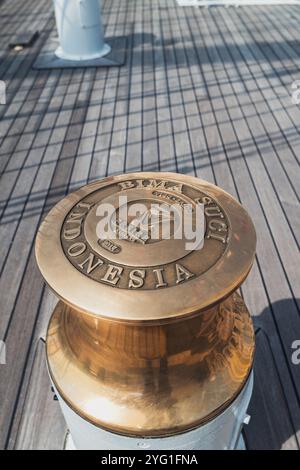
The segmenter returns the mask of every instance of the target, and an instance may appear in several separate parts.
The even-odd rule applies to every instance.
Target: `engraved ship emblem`
[[[133,242],[145,244],[149,241],[155,228],[157,234],[163,233],[164,226],[170,227],[171,224],[174,220],[174,216],[167,208],[154,206],[145,211],[140,215],[132,219],[130,223],[126,224],[126,222],[122,220],[112,222],[118,237]]]

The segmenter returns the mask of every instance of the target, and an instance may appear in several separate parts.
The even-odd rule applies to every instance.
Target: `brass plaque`
[[[171,173],[132,173],[107,178],[92,183],[67,196],[50,211],[40,228],[36,242],[36,256],[39,267],[46,281],[59,297],[70,305],[98,316],[122,320],[151,321],[177,317],[205,309],[231,294],[247,276],[254,259],[256,239],[253,223],[245,210],[236,200],[223,190],[205,181],[189,176]],[[124,220],[122,209],[124,198],[129,209],[136,204],[143,205],[140,220],[147,221],[144,215],[153,213],[153,205],[163,205],[170,210],[176,207],[189,207],[192,215],[192,229],[200,205],[204,212],[203,229],[203,246],[199,249],[192,248],[188,245],[185,232],[181,238],[176,236],[175,219],[170,221],[170,237],[159,236],[152,237],[148,221],[137,226],[137,217],[131,216]],[[108,225],[114,225],[117,237],[102,237],[102,231],[97,229],[100,220],[99,209],[108,204],[119,217],[111,220],[108,216]],[[168,217],[167,210],[161,216],[163,221]]]
[[[208,182],[189,176],[170,173],[134,173],[111,177],[90,184],[67,196],[53,208],[42,223],[36,239],[36,256],[39,267],[46,281],[61,300],[56,307],[49,324],[46,343],[48,367],[52,380],[63,399],[75,412],[96,426],[129,436],[166,436],[190,430],[212,419],[228,407],[243,389],[251,371],[254,352],[254,330],[245,302],[236,291],[248,274],[254,260],[256,239],[253,223],[244,208],[229,194]],[[187,237],[176,237],[176,224],[167,209],[177,206],[190,208],[192,228],[197,228],[196,214],[201,204],[203,212],[203,245],[188,249]],[[116,237],[104,237],[104,229],[98,229],[99,210],[106,205],[114,210],[105,223],[115,229]],[[155,224],[147,215],[156,213],[152,205],[164,202],[166,210],[158,216],[159,228],[154,238],[151,231]],[[141,203],[141,214],[123,217],[124,197],[128,206]],[[165,238],[161,229],[166,221],[171,235]]]
[[[61,241],[65,255],[76,269],[95,281],[123,289],[138,289],[145,290],[162,289],[183,283],[201,275],[212,267],[225,253],[230,235],[230,228],[228,218],[225,212],[217,201],[195,186],[162,179],[135,178],[125,179],[121,182],[113,183],[90,193],[72,208],[64,220],[61,232]],[[97,237],[96,230],[96,225],[100,218],[96,215],[98,207],[102,204],[111,204],[117,212],[120,199],[125,196],[129,210],[132,204],[141,203],[150,211],[153,204],[162,204],[194,207],[198,204],[203,204],[204,208],[206,232],[203,248],[191,251],[186,249],[186,238],[176,239],[172,236],[168,239],[152,239],[148,227],[124,239],[103,240]],[[127,225],[132,223],[132,219],[128,218]]]

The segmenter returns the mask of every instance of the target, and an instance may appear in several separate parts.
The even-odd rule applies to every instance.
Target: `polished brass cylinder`
[[[108,178],[84,187],[62,200],[47,216],[38,233],[36,244],[37,261],[45,280],[60,298],[49,324],[46,345],[49,372],[54,385],[65,403],[81,417],[102,429],[124,435],[149,437],[168,436],[189,431],[205,424],[223,412],[237,397],[245,385],[252,369],[254,350],[254,334],[251,318],[238,289],[250,270],[254,258],[256,238],[252,222],[245,210],[228,194],[216,186],[196,178],[170,173],[137,173]],[[100,203],[110,202],[119,210],[117,197],[126,195],[131,203],[138,201],[164,201],[170,204],[179,203],[203,204],[205,217],[205,238],[202,250],[184,251],[182,240],[160,240],[140,243],[131,239],[104,241],[96,235],[97,208]]]

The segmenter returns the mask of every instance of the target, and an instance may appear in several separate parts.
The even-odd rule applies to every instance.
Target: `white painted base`
[[[104,43],[102,49],[96,52],[90,54],[86,53],[85,54],[84,56],[78,55],[73,55],[65,53],[61,46],[58,47],[55,52],[56,57],[63,60],[78,61],[82,61],[93,60],[98,59],[104,57],[111,52],[111,46],[106,43]]]
[[[240,6],[263,5],[300,5],[300,0],[177,0],[178,6],[198,6],[196,7],[205,6]]]
[[[110,53],[110,46],[105,43],[101,17],[101,9],[100,0],[53,0],[60,46],[55,53],[59,59],[73,61],[88,61],[101,58]]]
[[[64,450],[70,450],[72,451],[77,450],[74,443],[71,435],[69,431],[68,430],[66,437],[64,446]],[[246,447],[244,439],[242,434],[241,434],[239,439],[235,450],[246,450]]]
[[[66,437],[64,445],[64,450],[77,450],[74,443],[71,435],[69,431],[68,430]]]
[[[81,450],[146,450],[150,449],[161,450],[205,450],[231,450],[239,448],[239,442],[243,425],[248,423],[250,418],[247,414],[247,410],[251,397],[253,386],[253,372],[247,382],[243,390],[231,405],[213,420],[202,426],[187,432],[170,436],[159,438],[138,438],[112,433],[94,425],[82,418],[67,405],[56,391],[60,404],[63,413],[72,436],[69,436],[66,441],[66,448],[70,449],[75,448]]]
[[[235,450],[247,450],[246,447],[244,439],[242,434],[241,434],[239,439]]]

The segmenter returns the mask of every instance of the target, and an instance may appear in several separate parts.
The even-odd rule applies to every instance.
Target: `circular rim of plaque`
[[[53,207],[40,227],[36,240],[36,258],[43,277],[52,290],[66,303],[77,309],[97,316],[126,321],[152,321],[179,317],[204,310],[225,298],[238,288],[250,271],[255,256],[256,236],[252,221],[245,209],[228,193],[216,186],[198,178],[176,173],[144,172],[118,175],[93,182],[70,194]],[[140,196],[151,199],[162,197],[166,199],[200,201],[204,204],[205,218],[205,234],[203,249],[183,252],[182,247],[183,240],[161,240],[157,243],[141,244],[119,239],[112,247],[94,237],[90,226],[96,218],[92,214],[101,194],[108,200],[114,199],[119,190],[122,195],[128,195],[134,200]],[[76,234],[76,223],[70,224],[70,220],[76,220],[80,231]],[[174,255],[178,250],[179,256]]]

